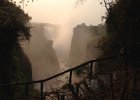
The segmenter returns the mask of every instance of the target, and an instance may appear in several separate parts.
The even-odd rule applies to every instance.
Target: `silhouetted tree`
[[[15,67],[12,66],[15,66],[14,57],[16,54],[15,49],[19,48],[18,49],[20,52],[20,42],[24,40],[29,40],[30,38],[30,26],[29,21],[31,18],[27,15],[29,14],[25,14],[23,10],[22,10],[14,4],[9,2],[6,0],[1,0],[4,2],[0,4],[0,84],[6,84],[10,83],[12,79],[11,78],[11,69]],[[0,91],[0,92],[5,93],[1,91]]]
[[[126,4],[126,0],[116,0],[108,9],[106,22],[108,35],[99,43],[99,47],[102,49],[103,53],[102,57],[105,56],[118,55],[124,53],[130,54],[129,55],[129,62],[131,62],[131,64],[134,64],[133,67],[135,66],[139,66],[140,65],[138,59],[139,56],[140,58],[140,52],[139,54],[140,47],[139,45],[140,41],[140,37],[139,37],[140,32],[139,28],[140,24],[140,15],[139,11],[140,7],[140,1],[138,0],[127,0],[127,2]]]

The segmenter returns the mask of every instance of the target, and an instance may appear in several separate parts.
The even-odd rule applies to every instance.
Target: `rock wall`
[[[96,59],[97,55],[98,56],[100,52],[101,51],[97,48],[96,47],[98,39],[102,37],[102,36],[106,34],[106,30],[105,25],[91,26],[93,25],[89,26],[88,26],[83,23],[84,24],[78,25],[73,29],[73,35],[72,40],[71,47],[69,55],[68,63],[67,66],[70,67],[74,67],[80,64],[92,59]]]
[[[32,72],[33,80],[37,80],[44,79],[53,75],[56,74],[59,69],[59,63],[56,55],[54,50],[52,46],[53,45],[53,41],[47,39],[45,35],[44,26],[45,28],[47,24],[45,24],[33,23],[32,26],[33,26],[31,30],[31,34],[32,36],[30,41],[28,42],[26,42],[22,43],[22,46],[25,52],[29,58],[31,62],[32,66]]]

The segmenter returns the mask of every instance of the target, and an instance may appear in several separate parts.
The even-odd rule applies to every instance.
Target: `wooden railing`
[[[45,91],[43,90],[44,88],[44,83],[49,81],[50,80],[54,79],[58,77],[67,73],[69,73],[69,78],[68,82],[69,86],[70,87],[72,83],[72,75],[74,71],[78,69],[84,67],[82,66],[86,66],[90,69],[89,70],[88,76],[89,80],[92,80],[93,74],[93,64],[98,62],[107,60],[112,59],[123,56],[127,56],[125,55],[117,55],[119,56],[115,56],[104,58],[93,60],[88,61],[76,67],[72,68],[60,73],[46,79],[34,81],[26,82],[19,83],[5,84],[0,84],[0,87],[11,87],[20,86],[24,86],[25,88],[26,94],[25,92],[26,96],[29,96],[29,85],[38,84],[40,84],[40,100],[44,100],[44,96],[45,96],[43,92]]]

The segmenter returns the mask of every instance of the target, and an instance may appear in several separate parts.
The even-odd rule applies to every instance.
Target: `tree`
[[[101,40],[99,44],[99,48],[102,49],[103,52],[101,57],[108,56],[124,54],[129,54],[129,65],[136,67],[140,65],[138,59],[140,56],[139,49],[140,51],[140,45],[139,47],[140,39],[139,35],[140,31],[139,29],[140,23],[140,14],[138,10],[139,8],[140,10],[140,1],[138,0],[128,0],[126,4],[126,0],[116,0],[109,8],[107,13],[106,22],[108,35]]]
[[[1,44],[0,49],[0,84],[8,84],[14,81],[11,76],[12,76],[11,72],[17,65],[17,64],[14,57],[18,56],[18,59],[20,55],[17,55],[18,52],[21,52],[20,42],[25,40],[29,40],[31,35],[30,34],[30,26],[29,21],[31,18],[27,15],[29,14],[25,14],[23,10],[22,10],[14,4],[5,0],[2,1],[4,2],[0,4],[0,46]],[[5,94],[6,94],[5,89],[4,89],[0,91],[1,92]],[[16,53],[15,51],[16,49]],[[10,90],[9,91],[10,93]]]

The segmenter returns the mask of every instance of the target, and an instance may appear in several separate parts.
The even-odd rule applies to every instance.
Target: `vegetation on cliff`
[[[29,21],[31,18],[27,15],[29,14],[25,14],[23,10],[22,10],[14,4],[7,1],[8,0],[3,0],[2,4],[1,2],[0,5],[0,46],[1,44],[0,51],[0,84],[7,84],[11,83],[27,81],[32,80],[31,70],[31,66],[30,62],[28,58],[24,53],[21,47],[20,46],[20,42],[25,40],[29,40],[31,35],[30,34],[30,28]],[[5,100],[6,95],[10,94],[13,95],[18,95],[23,93],[23,89],[21,88],[16,92],[15,93],[15,89],[9,88],[8,89],[3,87],[4,88],[0,88],[0,95],[1,99]],[[12,98],[10,99],[12,100]]]
[[[102,39],[99,44],[99,47],[102,51],[102,55],[101,57],[113,56],[116,55],[125,54],[129,54],[129,58],[128,59],[130,63],[128,65],[133,64],[133,67],[140,65],[138,62],[138,58],[140,55],[139,51],[140,49],[139,42],[140,42],[139,38],[140,29],[139,31],[140,21],[140,15],[138,10],[140,6],[139,7],[140,1],[138,0],[128,0],[126,4],[126,1],[124,0],[117,0],[115,1],[109,5],[109,6],[106,19],[107,31],[107,36]],[[115,62],[114,65],[117,65],[117,62]],[[103,66],[105,66],[104,63]],[[126,60],[125,58],[124,60]],[[108,66],[107,64],[106,66]]]

